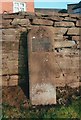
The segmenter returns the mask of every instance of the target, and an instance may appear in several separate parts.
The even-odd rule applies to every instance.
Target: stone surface
[[[60,14],[56,14],[62,17],[68,17],[70,15],[66,13],[62,14],[64,13],[58,13]]]
[[[48,105],[48,104],[56,104],[56,91],[55,91],[54,76],[58,76],[58,73],[56,71],[60,71],[58,70],[59,68],[58,68],[58,65],[55,64],[52,64],[54,62],[54,55],[52,51],[52,40],[53,38],[52,38],[52,34],[51,31],[47,27],[34,27],[31,32],[29,33],[29,35],[28,35],[28,44],[30,47],[29,47],[29,71],[30,71],[29,78],[30,78],[30,98],[33,105]],[[42,42],[39,43],[37,41],[35,41],[37,39],[39,41],[41,37],[41,41],[43,40],[46,40],[45,43],[42,43]],[[37,42],[37,45],[40,44],[39,49],[38,46],[33,46],[33,44],[36,45],[36,44],[34,44],[34,42]],[[54,69],[54,65],[57,66],[57,69]],[[37,47],[37,49],[35,49],[35,52],[33,47]],[[45,45],[45,43],[48,43]],[[56,73],[55,75],[54,73]],[[49,42],[46,41],[49,41]],[[32,58],[34,58],[32,59]],[[34,41],[34,42],[33,42]],[[32,42],[33,42],[33,43]],[[33,46],[33,47],[32,47]],[[32,49],[31,49],[32,48]],[[40,54],[39,54],[40,53]],[[48,97],[49,96],[49,97]]]
[[[4,19],[13,19],[19,15],[15,14],[3,14],[2,17]]]
[[[59,35],[63,35],[67,32],[67,28],[60,28],[54,27],[53,29],[53,33],[57,35],[58,34]]]
[[[10,14],[6,14],[2,16],[4,26],[1,25],[2,21],[0,21],[0,42],[0,53],[2,53],[2,67],[0,64],[0,75],[2,75],[2,83],[0,82],[1,85],[3,82],[3,86],[17,86],[19,82],[21,84],[28,80],[28,74],[29,76],[30,88],[31,92],[31,96],[33,96],[32,100],[33,104],[39,105],[43,101],[42,105],[56,103],[56,87],[60,87],[59,86],[63,87],[67,85],[71,87],[75,87],[81,86],[81,84],[79,84],[80,76],[80,63],[81,59],[80,48],[80,39],[81,27],[80,23],[81,17],[80,15],[73,14],[60,14],[52,12],[48,13],[33,13],[35,14],[29,13],[25,13],[20,13]],[[32,47],[28,47],[28,42],[27,35],[31,30],[34,34],[30,35],[32,40]],[[30,62],[33,63],[32,65],[28,64],[27,66],[27,63],[29,59],[29,57],[31,58]],[[32,54],[27,54],[27,50],[31,49]],[[3,68],[3,71],[1,71],[1,68]],[[51,44],[50,43],[50,39],[51,41],[52,39]],[[34,31],[33,27],[35,27]],[[27,55],[32,55],[32,58],[31,56]],[[27,85],[25,84],[27,89]],[[41,26],[42,28],[39,27]],[[1,76],[0,79],[1,81]]]
[[[8,86],[9,80],[10,79],[9,75],[5,75],[7,76],[2,76],[2,85],[4,86]]]
[[[76,18],[66,17],[65,17],[64,21],[67,21],[76,22]]]
[[[60,48],[71,47],[75,46],[75,41],[56,41],[58,42],[54,42],[54,48]]]
[[[73,57],[74,60],[70,60],[72,59],[68,57],[58,57],[54,56],[56,57],[55,61],[55,65],[57,65],[53,68],[57,69],[58,66],[60,71],[59,70],[58,75],[61,74],[62,71],[61,70],[65,71],[65,73],[67,69],[69,71],[70,69],[70,73],[72,71],[73,73],[74,70],[77,71],[78,74],[79,70],[78,72],[79,66],[79,57]],[[76,74],[76,72],[74,73]],[[56,77],[57,77],[57,76],[56,75]],[[68,75],[68,77],[69,77],[69,76]]]
[[[39,12],[36,12],[36,16],[39,17],[46,17],[47,15],[47,17],[51,16],[55,16],[59,13],[52,11],[47,10],[45,11],[43,10]]]
[[[53,25],[53,21],[42,19],[34,19],[32,23],[32,24],[39,25],[45,25],[52,26]]]
[[[68,35],[80,35],[80,32],[81,28],[75,28],[77,27],[73,28],[68,28],[67,36]]]
[[[80,19],[81,17],[81,15],[79,14],[70,14],[68,15],[72,18],[78,19],[76,18]]]
[[[20,19],[16,18],[11,22],[12,24],[12,25],[16,26],[17,25],[26,26],[30,25],[30,23],[29,19]]]
[[[16,51],[12,51],[14,52],[2,53],[2,60],[5,61],[14,61],[12,60],[18,61],[18,52]]]
[[[76,26],[81,27],[81,20],[79,20],[76,22]]]
[[[18,41],[15,35],[3,35],[2,37],[2,41]]]
[[[18,84],[18,75],[12,75],[11,77],[10,75],[9,86],[17,86]]]
[[[2,86],[9,86],[7,81],[3,81],[2,84]]]
[[[12,20],[4,20],[3,18],[2,22],[2,26],[9,26]]]
[[[2,36],[2,30],[0,30],[0,36]]]
[[[60,17],[56,15],[57,16],[52,16],[48,17],[49,20],[56,21],[61,21],[65,19],[62,17]]]
[[[60,49],[61,48],[55,50],[55,55],[58,55],[55,57],[60,57],[58,56],[62,57],[66,56],[67,57],[79,57],[79,50],[77,48],[75,49],[64,48]]]
[[[80,36],[72,36],[72,40],[76,40],[77,41],[81,40]]]
[[[19,30],[12,28],[8,29],[2,29],[2,34],[5,35],[15,35],[19,32],[17,31]]]
[[[7,61],[3,60],[2,63],[2,73],[3,75],[8,74],[14,74],[12,73],[17,74],[18,74],[18,61],[15,60],[11,61]]]
[[[32,92],[31,94],[32,98],[31,99],[33,104],[36,105],[42,105],[55,104],[56,102],[56,90],[53,85],[49,84],[50,83],[46,84],[47,83],[43,84],[44,83],[40,84],[33,85]]]
[[[55,22],[54,26],[57,27],[74,27],[75,26],[73,22],[67,22],[61,21],[63,22]]]
[[[2,75],[0,73],[0,87],[3,87],[2,86]],[[1,89],[2,89],[3,88],[1,88]]]
[[[54,38],[55,41],[61,40],[60,41],[62,40],[63,42],[63,38],[64,39],[62,34],[55,34],[53,38]]]
[[[6,53],[16,51],[20,50],[19,49],[19,42],[9,41],[2,41],[2,51]],[[1,42],[0,41],[0,43],[1,43]]]

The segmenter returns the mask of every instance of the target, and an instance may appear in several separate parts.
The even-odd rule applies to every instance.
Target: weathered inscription
[[[41,105],[56,104],[56,93],[55,80],[56,72],[58,68],[54,68],[55,65],[53,64],[55,59],[54,57],[54,53],[52,51],[52,47],[53,45],[52,40],[53,42],[52,38],[53,39],[50,31],[49,28],[43,27],[36,27],[32,29],[28,35],[28,40],[29,62],[29,75],[30,91],[30,99],[32,104],[35,105]]]
[[[32,39],[32,52],[43,52],[41,51],[46,52],[51,52],[52,48],[52,46],[50,40],[46,38],[42,39],[38,38],[40,39]]]

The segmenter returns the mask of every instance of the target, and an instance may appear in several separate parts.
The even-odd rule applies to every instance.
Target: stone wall
[[[80,40],[81,33],[80,35],[81,29],[81,16],[74,14],[59,14],[55,13],[51,14],[31,13],[24,13],[19,12],[21,13],[10,14],[6,14],[0,15],[1,17],[2,15],[2,21],[0,21],[0,31],[2,31],[2,40],[0,44],[2,43],[2,82],[3,86],[15,86],[24,82],[28,81],[28,61],[27,56],[28,58],[27,51],[27,35],[29,31],[34,27],[32,26],[41,26],[50,27],[48,28],[52,31],[53,35],[54,44],[53,49],[55,57],[56,64],[59,66],[59,71],[56,72],[61,74],[57,74],[57,76],[55,82],[56,86],[63,86],[67,85],[73,87],[77,87],[79,86],[80,74]]]
[[[46,9],[42,8],[35,8],[35,12],[38,12],[42,14],[47,14],[51,13],[49,14],[53,13],[57,12],[57,13],[63,9],[54,9],[44,8]]]

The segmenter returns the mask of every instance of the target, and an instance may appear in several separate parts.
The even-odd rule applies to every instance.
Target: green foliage
[[[81,112],[80,114],[81,109],[80,104],[81,106],[81,99],[77,99],[76,101],[72,101],[72,103],[67,106],[62,106],[64,105],[59,106],[59,105],[57,106],[44,108],[44,107],[39,108],[41,109],[37,108],[32,108],[32,106],[28,108],[24,109],[24,107],[22,107],[19,109],[8,105],[7,103],[3,104],[3,118],[30,118],[30,120],[35,120],[37,118],[44,120],[47,118],[52,118],[50,119],[56,120],[56,118],[59,119],[59,118],[61,119],[65,118],[67,119],[72,118],[70,119],[75,118],[81,118]]]

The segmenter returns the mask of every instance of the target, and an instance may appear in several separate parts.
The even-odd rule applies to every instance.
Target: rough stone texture
[[[76,40],[77,41],[81,40],[80,36],[72,36],[72,40]]]
[[[80,20],[77,21],[77,19],[80,19],[80,16],[76,15],[60,14],[55,13],[47,15],[49,14],[45,13],[47,14],[40,13],[42,14],[37,13],[33,14],[27,13],[20,13],[18,14],[7,14],[3,15],[3,23],[4,29],[2,29],[2,35],[3,33],[2,40],[3,41],[2,43],[3,57],[2,55],[3,63],[3,75],[10,74],[15,74],[13,75],[20,73],[24,80],[24,72],[22,71],[26,70],[26,58],[25,54],[27,49],[26,44],[27,33],[32,27],[36,25],[37,26],[41,25],[44,26],[49,26],[50,31],[52,32],[53,44],[53,48],[54,54],[57,60],[59,59],[61,61],[61,65],[60,63],[56,63],[56,64],[60,64],[62,68],[66,64],[67,69],[68,68],[67,63],[69,64],[68,60],[63,59],[62,61],[61,58],[65,56],[67,57],[71,57],[71,59],[69,59],[70,62],[73,56],[78,57],[79,57],[78,51],[77,48],[79,48],[79,44],[78,41],[80,41],[79,37],[80,31],[79,33],[80,28],[77,27],[81,27],[78,24]],[[61,82],[59,82],[62,77],[61,75],[57,81],[57,86],[62,84]],[[59,76],[58,72],[55,76]],[[76,61],[74,65],[77,66],[77,65]],[[76,22],[76,27],[74,23],[74,22]],[[53,26],[53,23],[55,23],[55,26]],[[65,85],[65,82],[62,83]],[[71,27],[72,28],[69,28],[67,27]],[[66,28],[62,28],[65,27],[66,27]],[[76,41],[78,42],[75,42]],[[69,80],[69,77],[68,78]]]
[[[16,36],[12,35],[6,35],[2,36],[3,41],[8,41],[6,40],[11,41],[17,41],[17,40]]]
[[[68,17],[70,15],[66,13],[65,14],[61,13],[58,13],[60,14],[56,14],[59,15],[61,17]]]
[[[32,23],[32,24],[39,25],[45,25],[52,26],[53,25],[53,21],[41,19],[34,19]]]
[[[53,27],[50,29],[52,29],[54,34],[58,35],[62,35],[62,36],[67,32],[67,28],[61,28]],[[60,38],[60,37],[59,36],[59,38]]]
[[[77,27],[73,28],[69,28],[67,34],[68,35],[80,35],[80,32],[81,28],[75,28]]]
[[[62,17],[60,17],[56,15],[54,16],[49,16],[48,19],[54,21],[61,21],[65,19]]]
[[[14,76],[10,76],[9,85],[10,86],[14,86],[18,85],[18,75],[12,75]]]
[[[79,20],[76,22],[76,26],[81,27],[81,20]]]
[[[69,104],[72,100],[76,100],[78,96],[80,96],[79,88],[72,88],[68,86],[64,86],[66,87],[57,87],[57,103],[64,106],[66,105],[70,105]]]
[[[55,22],[54,26],[57,27],[74,27],[75,26],[73,22],[67,22],[61,21],[63,22]]]
[[[81,19],[81,15],[79,14],[70,14],[68,15],[72,18],[78,19]]]
[[[53,34],[53,39],[58,41],[59,40],[63,40],[63,38],[66,33],[68,29],[66,28],[59,27],[61,28],[56,27],[52,27],[50,26],[49,28]]]
[[[53,37],[55,41],[61,40],[60,41],[62,40],[63,42],[64,38],[62,34],[54,34],[54,37]]]
[[[5,53],[16,51],[20,50],[19,49],[19,42],[12,41],[8,40],[10,41],[2,41],[2,52]]]
[[[18,74],[18,62],[15,60],[11,61],[7,61],[6,59],[5,63],[3,59],[2,64],[3,64],[2,69],[2,73],[5,74],[14,74],[12,73]]]
[[[10,75],[4,75],[6,76],[2,76],[2,86],[4,83],[4,86],[17,86],[18,84],[18,75],[14,75],[8,76]],[[0,83],[0,85],[1,85],[1,84]]]
[[[71,47],[75,46],[75,41],[57,41],[59,42],[54,42],[54,48],[66,48],[64,47],[68,48],[66,47]]]
[[[14,26],[21,25],[22,26],[26,26],[30,25],[29,19],[20,19],[16,18],[10,23]]]
[[[65,17],[64,21],[67,21],[76,22],[76,18],[66,17]]]
[[[9,26],[12,20],[4,20],[3,18],[2,22],[2,26]]]
[[[51,31],[47,28],[49,27],[34,27],[28,35],[29,55],[29,67],[30,75],[29,73],[30,83],[30,97],[33,105],[46,104],[46,105],[51,104],[55,104],[56,102],[56,97],[55,84],[54,80],[55,76],[58,76],[57,72],[59,72],[59,68],[56,64],[54,60],[54,53],[52,51],[53,39]],[[35,41],[38,42],[36,41],[40,42],[36,46]],[[42,43],[42,39],[44,41],[45,39],[45,43]],[[56,69],[53,68],[56,66]],[[36,48],[35,50],[34,52],[34,48]],[[47,46],[45,45],[46,43],[47,45]],[[40,56],[39,54],[40,52]],[[40,40],[41,38],[41,41]],[[41,46],[38,46],[39,45]]]
[[[11,86],[7,87],[4,87],[2,88],[3,94],[2,93],[3,97],[3,101],[2,99],[3,103],[6,103],[10,105],[11,106],[13,106],[19,109],[21,106],[22,105],[23,105],[23,109],[27,109],[30,108],[30,104],[28,100],[27,99],[26,95],[24,94],[23,89],[19,86]],[[56,88],[57,96],[57,105],[61,105],[66,106],[70,104],[73,100],[77,100],[78,97],[80,97],[80,93],[79,90],[80,92],[79,88],[74,89],[76,88],[73,88],[66,86],[64,87],[58,87]]]
[[[2,40],[0,39],[0,48],[2,43],[2,65],[0,68],[2,67],[2,82],[3,86],[15,86],[24,82],[27,82],[27,86],[28,84],[28,79],[29,81],[28,75],[30,75],[30,72],[33,71],[32,75],[36,75],[34,74],[37,70],[39,68],[34,66],[39,66],[39,62],[41,58],[41,52],[39,52],[36,56],[36,60],[33,54],[32,63],[33,61],[34,65],[33,69],[29,72],[28,59],[28,52],[27,54],[28,49],[27,42],[28,42],[27,35],[33,28],[33,27],[37,27],[42,26],[40,27],[45,27],[51,31],[49,37],[51,34],[52,40],[52,46],[50,50],[51,50],[51,55],[49,55],[47,51],[46,54],[48,54],[49,58],[49,64],[43,64],[43,66],[41,66],[41,62],[40,66],[43,71],[42,72],[38,71],[38,78],[36,76],[33,80],[33,81],[41,83],[41,79],[42,75],[44,72],[44,70],[46,70],[47,80],[45,76],[46,82],[50,80],[47,78],[50,78],[53,83],[54,89],[49,89],[55,91],[55,88],[60,86],[63,87],[67,85],[71,87],[77,87],[81,85],[81,82],[79,85],[80,75],[80,57],[81,55],[79,49],[80,51],[80,43],[81,37],[80,33],[81,29],[80,20],[81,20],[81,16],[76,14],[59,14],[55,13],[51,14],[44,13],[34,13],[36,14],[28,13],[24,13],[20,12],[22,13],[8,14],[2,15],[2,21],[0,21],[0,31],[2,30],[2,32],[0,32],[0,37]],[[48,84],[44,84],[45,85],[40,85],[42,89],[46,85],[46,88],[48,88]],[[43,31],[43,34],[47,35],[47,31]],[[42,56],[47,62],[46,56]],[[48,92],[46,89],[46,93],[50,94],[51,91]],[[42,38],[42,34],[38,37],[38,38]],[[41,90],[37,91],[39,95]],[[54,101],[50,101],[50,103],[56,102]],[[37,47],[34,49],[37,50]],[[38,96],[34,96],[35,98]],[[37,98],[40,99],[40,97]],[[39,104],[39,103],[40,102],[36,103]],[[44,39],[43,40],[45,43]],[[1,52],[1,47],[0,50]],[[44,66],[46,65],[47,67]]]

